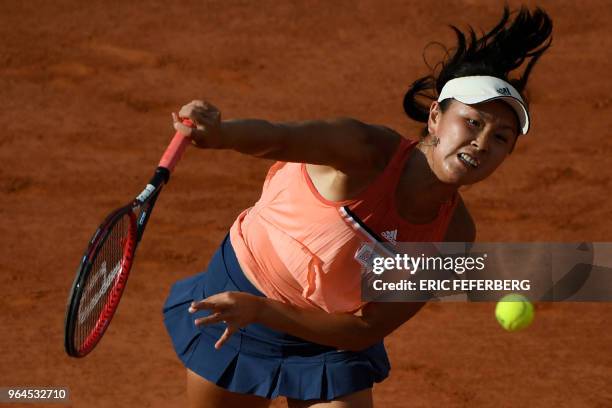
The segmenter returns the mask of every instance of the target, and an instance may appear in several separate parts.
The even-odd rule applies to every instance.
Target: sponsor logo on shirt
[[[397,243],[396,238],[397,240],[397,229],[395,229],[393,230],[385,231],[381,233],[382,237],[386,239],[392,244],[395,246]]]

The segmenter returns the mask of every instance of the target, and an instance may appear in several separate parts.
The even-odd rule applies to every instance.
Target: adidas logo
[[[495,90],[499,93],[499,94],[507,96],[511,96],[511,93],[508,87],[502,87],[504,88],[499,88]]]
[[[385,231],[381,233],[382,237],[383,237],[388,240],[391,244],[396,245],[397,243],[396,239],[397,237],[397,229],[390,231]]]

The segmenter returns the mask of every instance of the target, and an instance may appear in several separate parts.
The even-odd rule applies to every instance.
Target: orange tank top
[[[368,231],[383,240],[394,242],[442,242],[458,199],[458,195],[442,206],[436,219],[428,224],[411,224],[400,217],[395,206],[395,193],[405,162],[418,142],[403,139],[383,172],[361,193],[354,199],[339,202],[329,201],[320,195],[309,176],[303,163],[276,162],[270,169],[264,183],[261,197],[254,206],[243,211],[237,218],[230,230],[230,238],[237,257],[246,274],[267,297],[305,308],[319,308],[329,312],[353,312],[364,306],[361,297],[361,265],[355,257],[365,240],[350,218],[357,218]]]

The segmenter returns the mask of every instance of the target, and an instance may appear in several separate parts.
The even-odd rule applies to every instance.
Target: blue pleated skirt
[[[210,262],[207,271],[177,282],[172,287],[163,309],[165,324],[177,354],[186,367],[206,379],[232,392],[255,395],[271,399],[280,396],[302,400],[332,400],[373,386],[387,377],[390,367],[385,348],[381,342],[359,352],[339,350],[332,347],[316,344],[258,324],[250,324],[233,335],[218,351],[213,346],[225,329],[225,324],[221,323],[197,327],[193,324],[196,318],[208,315],[210,311],[187,312],[191,302],[225,291],[240,291],[259,296],[264,296],[244,275],[240,268],[228,234]]]

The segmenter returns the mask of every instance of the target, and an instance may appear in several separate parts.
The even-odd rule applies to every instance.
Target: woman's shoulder
[[[369,185],[381,175],[392,159],[395,153],[404,139],[399,133],[385,126],[365,124],[361,123],[360,127],[364,131],[355,143],[357,144],[356,148],[360,153],[361,160],[355,161],[341,169],[323,165],[306,164],[306,171],[313,184],[321,195],[328,200],[337,201],[352,199],[365,191]]]
[[[384,169],[389,163],[396,152],[400,144],[406,139],[396,131],[388,127],[381,125],[368,125],[368,130],[366,139],[373,158],[372,162],[380,170]]]

